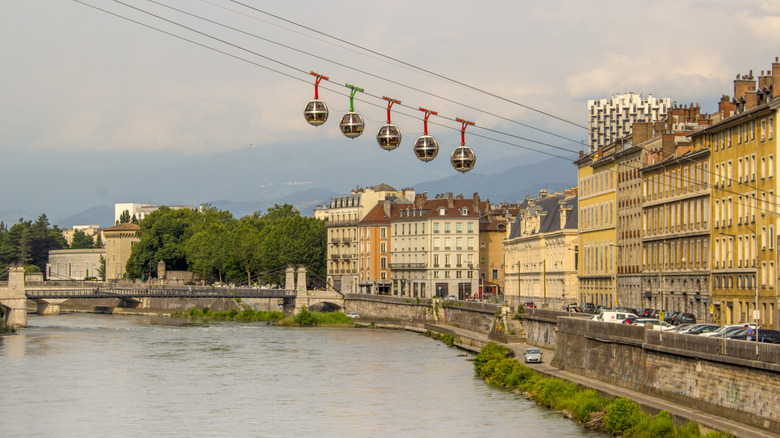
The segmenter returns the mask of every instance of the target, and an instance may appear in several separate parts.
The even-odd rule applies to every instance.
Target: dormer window
[[[468,208],[465,208],[465,207],[461,209],[461,214],[464,216],[468,215]]]
[[[441,207],[440,209],[439,207],[438,214],[441,216],[445,216],[446,212],[446,209],[443,207]]]

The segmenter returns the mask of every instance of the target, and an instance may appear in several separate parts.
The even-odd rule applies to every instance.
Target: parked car
[[[359,314],[355,312],[349,312],[345,315],[353,319],[355,319],[359,318]]]
[[[450,295],[445,298],[448,300],[457,300],[457,297],[454,295]]]
[[[679,331],[681,333],[695,335],[699,335],[711,332],[716,330],[720,328],[720,326],[716,324],[708,323],[703,323],[699,324],[695,324],[690,326],[685,330]]]
[[[523,354],[526,363],[542,363],[542,352],[537,348],[528,348]]]
[[[767,329],[757,328],[751,338],[751,341],[755,342],[774,343],[780,343],[780,331],[771,329]],[[747,330],[743,327],[740,331],[735,333],[731,335],[727,335],[726,338],[730,339],[741,340],[747,340]]]
[[[680,313],[677,318],[676,321],[677,324],[681,324],[686,323],[695,324],[696,322],[696,316],[691,313]]]
[[[649,308],[640,308],[637,313],[638,316],[644,318],[649,317],[649,316],[653,311],[653,309]]]
[[[753,323],[745,324],[744,322],[739,324],[733,324],[720,327],[720,328],[710,332],[701,334],[700,336],[711,337],[724,337],[729,336],[734,334],[745,327],[746,325],[755,329],[756,325]]]
[[[674,327],[667,322],[656,319],[650,318],[640,318],[635,321],[634,325],[643,327],[647,324],[652,324],[654,330],[666,331],[670,330]]]
[[[676,326],[671,330],[670,331],[678,333],[683,333],[691,327],[694,325],[689,323],[684,323]]]
[[[595,314],[599,313],[598,312],[596,306],[592,303],[583,303],[580,307],[584,313]]]
[[[637,310],[633,308],[623,307],[616,307],[615,306],[614,311],[621,312],[625,312],[634,314],[638,316],[639,316],[639,314]]]
[[[598,314],[597,320],[605,322],[618,323],[622,323],[628,319],[632,319],[637,320],[638,316],[632,313],[612,311],[606,311]]]
[[[535,303],[533,302],[526,302],[522,305],[526,308],[535,308],[537,307]]]

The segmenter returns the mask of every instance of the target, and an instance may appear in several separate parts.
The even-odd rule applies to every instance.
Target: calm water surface
[[[483,436],[570,437],[606,436],[579,428],[576,424],[521,397],[489,385],[474,376],[472,364],[462,352],[411,332],[364,329],[314,328],[286,328],[257,324],[225,323],[191,324],[166,318],[74,314],[49,317],[29,316],[29,326],[18,335],[0,338],[0,437],[214,436],[229,437],[343,436],[348,437],[479,437]]]

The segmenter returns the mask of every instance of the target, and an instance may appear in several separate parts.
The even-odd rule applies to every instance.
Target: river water
[[[292,328],[240,323],[190,323],[168,318],[69,314],[49,317],[30,316],[21,334],[0,338],[0,437],[149,437],[153,436],[286,437],[478,437],[482,436],[571,437],[606,436],[583,429],[571,421],[517,395],[489,385],[474,376],[472,364],[464,352],[411,332],[346,328]]]

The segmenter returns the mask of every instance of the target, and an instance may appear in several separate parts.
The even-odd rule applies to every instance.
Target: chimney
[[[539,199],[541,200],[546,198],[548,194],[548,191],[545,189],[540,189],[539,194]]]
[[[773,78],[770,71],[765,72],[761,70],[761,74],[758,78],[758,89],[763,90],[767,89],[771,87],[773,83]]]
[[[473,195],[473,209],[475,212],[479,212],[480,210],[480,198],[477,192],[474,192]]]
[[[562,230],[566,227],[565,226],[567,219],[567,215],[566,202],[563,198],[558,201],[559,205],[560,227],[561,231]]]
[[[666,127],[666,123],[663,121],[658,121],[654,122],[654,134],[657,135],[662,135],[662,134],[667,132]]]
[[[634,145],[638,145],[652,138],[652,126],[650,122],[634,122],[632,126],[633,140]]]
[[[454,206],[454,200],[453,193],[451,192],[447,194],[447,204],[448,208],[453,208]]]
[[[736,111],[736,107],[734,103],[730,99],[729,95],[723,95],[718,105],[718,110],[721,116],[721,118],[725,118],[729,117]]]
[[[745,95],[745,106],[744,110],[749,110],[758,106],[758,95],[756,91],[748,91]]]
[[[734,97],[737,101],[743,98],[748,91],[756,91],[756,84],[752,75],[752,69],[749,74],[744,76],[738,75],[734,81]]]
[[[391,214],[391,205],[390,201],[386,199],[386,200],[383,201],[383,208],[385,217],[387,217],[389,218]]]
[[[426,193],[416,195],[414,200],[414,204],[415,208],[421,208],[424,206],[427,201],[427,192],[424,192]]]
[[[676,149],[675,138],[675,134],[662,134],[662,151],[660,161],[662,161],[665,159],[674,155]]]
[[[776,56],[775,61],[772,65],[772,69],[771,73],[772,79],[772,88],[773,92],[772,97],[780,97],[780,62],[778,62],[778,58]],[[778,84],[778,87],[774,87],[774,84]]]

